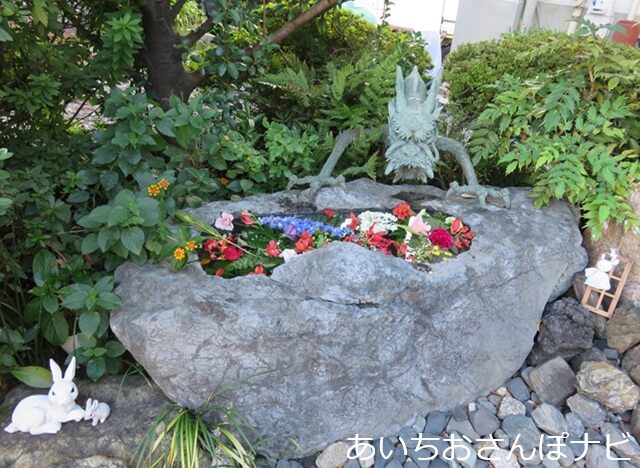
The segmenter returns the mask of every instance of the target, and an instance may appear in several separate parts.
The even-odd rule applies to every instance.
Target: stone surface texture
[[[540,327],[536,342],[529,360],[531,364],[540,364],[554,357],[558,356],[568,359],[588,349],[592,346],[595,333],[594,315],[587,311],[574,298],[563,298],[547,305]]]
[[[112,314],[111,325],[115,333],[171,400],[196,409],[213,393],[228,385],[228,390],[217,397],[218,402],[232,405],[276,442],[294,438],[303,448],[301,453],[290,443],[273,450],[291,457],[314,453],[334,441],[360,434],[392,434],[408,417],[468,401],[505,382],[519,368],[529,352],[544,305],[570,287],[574,273],[586,267],[586,256],[573,211],[563,202],[536,211],[526,189],[511,189],[512,209],[479,209],[476,201],[453,199],[445,202],[442,191],[428,186],[386,186],[364,179],[347,184],[347,191],[330,187],[319,191],[315,206],[308,201],[308,192],[293,191],[253,197],[237,202],[212,202],[194,213],[209,224],[223,211],[237,214],[244,209],[257,214],[314,212],[329,206],[335,210],[391,209],[403,199],[418,207],[441,210],[463,219],[477,233],[471,250],[451,260],[433,265],[432,273],[422,273],[403,260],[368,251],[354,244],[337,243],[298,257],[274,270],[272,277],[245,277],[228,280],[206,275],[196,262],[179,273],[171,273],[163,266],[125,264],[115,272],[124,308]]]
[[[612,317],[609,321],[606,328],[607,340],[610,346],[621,353],[640,343],[640,304],[636,305],[626,302],[619,305]]]
[[[579,392],[600,403],[614,412],[621,413],[625,411],[634,409],[640,397],[640,389],[629,377],[625,372],[609,363],[601,362],[586,362],[581,365],[580,371],[577,375],[577,386]]]
[[[8,434],[1,429],[8,423],[11,412],[0,421],[0,466],[4,467],[27,468],[46,466],[67,467],[120,467],[131,466],[130,461],[143,437],[156,418],[168,410],[173,405],[155,385],[151,385],[139,377],[128,377],[123,381],[122,377],[106,377],[96,384],[83,381],[78,382],[80,395],[78,399],[79,404],[89,397],[108,403],[111,407],[111,414],[104,423],[93,426],[90,421],[64,423],[59,434],[33,436],[29,434],[21,433]],[[18,401],[28,395],[46,393],[46,391],[20,386],[10,392],[5,401],[12,409]]]
[[[558,405],[562,404],[568,396],[575,392],[576,380],[576,376],[571,368],[564,359],[559,356],[533,369],[529,377],[532,389],[534,390],[542,402]]]

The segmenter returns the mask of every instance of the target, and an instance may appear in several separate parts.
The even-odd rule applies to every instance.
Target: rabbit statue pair
[[[35,395],[24,398],[18,404],[12,414],[11,422],[4,430],[10,433],[19,432],[28,432],[33,435],[44,434],[56,434],[61,428],[62,423],[73,421],[80,421],[84,419],[93,419],[93,425],[97,425],[97,421],[103,422],[109,414],[109,407],[105,404],[89,399],[86,410],[74,403],[78,395],[78,390],[73,380],[76,368],[76,361],[73,357],[63,376],[61,369],[54,361],[50,359],[50,366],[53,382],[48,395]]]

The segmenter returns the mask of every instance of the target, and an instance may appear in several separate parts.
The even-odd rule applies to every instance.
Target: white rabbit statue
[[[34,435],[41,434],[56,434],[61,428],[62,423],[70,421],[81,421],[86,413],[81,407],[75,404],[78,393],[77,387],[73,381],[75,375],[76,365],[75,357],[73,357],[63,376],[60,367],[51,359],[50,366],[53,382],[48,395],[35,395],[24,398],[18,404],[12,414],[11,422],[4,430],[10,434],[18,431],[27,432]]]
[[[586,278],[584,284],[593,288],[607,291],[611,289],[611,285],[609,277],[609,272],[619,264],[618,251],[614,248],[610,249],[609,260],[606,254],[602,254],[595,267],[586,268],[585,273]]]
[[[107,418],[110,414],[110,407],[106,403],[97,401],[90,398],[86,401],[86,406],[84,419],[87,420],[92,419],[92,426],[96,426],[98,422],[103,423]]]

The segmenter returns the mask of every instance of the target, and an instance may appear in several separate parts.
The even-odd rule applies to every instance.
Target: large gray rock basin
[[[573,211],[563,202],[536,211],[525,189],[511,189],[512,209],[493,207],[482,211],[474,200],[444,200],[441,190],[423,186],[385,186],[365,179],[347,184],[347,193],[338,188],[324,189],[317,196],[316,209],[392,209],[401,199],[461,217],[477,233],[471,250],[434,266],[430,273],[419,272],[408,263],[347,243],[336,243],[301,256],[275,269],[271,277],[218,278],[205,274],[197,263],[176,274],[162,266],[125,264],[115,272],[124,306],[111,316],[112,329],[170,399],[195,409],[207,401],[212,393],[228,387],[215,401],[233,406],[272,441],[267,446],[284,457],[308,455],[334,441],[356,435],[376,437],[392,433],[413,415],[451,407],[499,386],[521,366],[532,346],[537,324],[546,303],[569,288],[573,275],[584,268],[587,261]],[[289,213],[313,206],[305,203],[308,192],[291,191],[249,198],[239,202],[214,202],[194,212],[210,223],[222,212]],[[297,440],[301,450],[288,441]]]

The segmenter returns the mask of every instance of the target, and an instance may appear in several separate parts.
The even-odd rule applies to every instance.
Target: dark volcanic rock
[[[540,327],[534,348],[528,362],[533,365],[539,364],[558,356],[568,359],[592,347],[595,333],[593,315],[581,306],[574,298],[564,298],[547,305]]]

